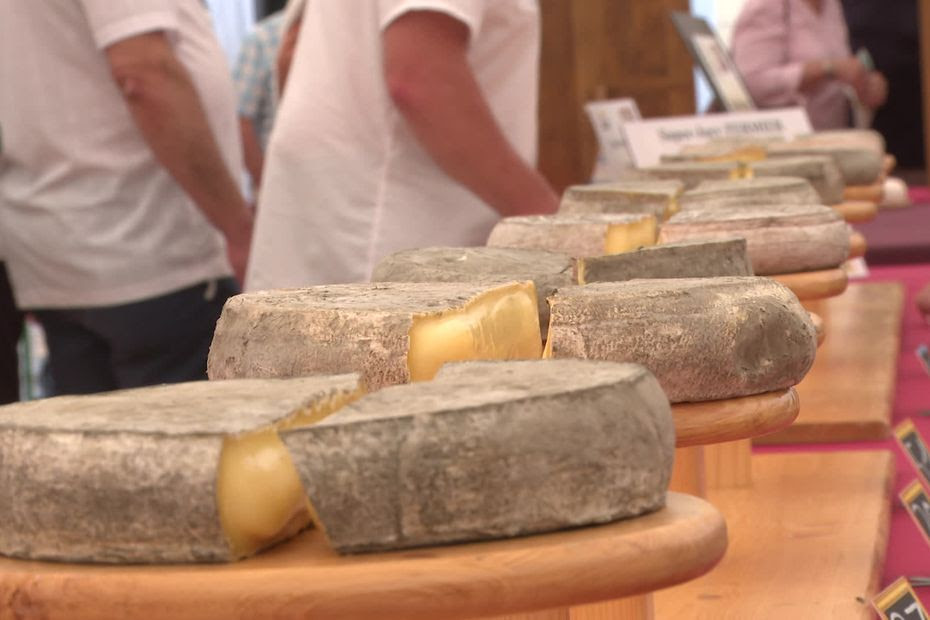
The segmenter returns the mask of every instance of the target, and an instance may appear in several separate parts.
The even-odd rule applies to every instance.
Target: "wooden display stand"
[[[856,258],[865,256],[867,249],[867,241],[864,235],[857,231],[853,231],[850,236],[850,251],[849,258]]]
[[[886,451],[755,455],[752,488],[709,489],[708,498],[726,517],[731,543],[724,560],[712,572],[690,583],[655,593],[656,618],[783,620],[787,618],[871,618],[868,601],[878,590],[889,524],[894,463],[891,454]]]
[[[859,223],[871,221],[877,216],[878,212],[877,202],[869,200],[852,200],[846,199],[844,202],[837,205],[832,205],[833,208],[842,215],[845,220],[850,223]]]
[[[848,274],[841,268],[822,270],[789,274],[782,274],[767,276],[786,286],[802,301],[820,299],[839,295],[846,290],[848,283]]]
[[[446,620],[503,616],[511,620],[592,620],[603,607],[613,610],[609,618],[650,618],[651,591],[693,579],[711,569],[723,557],[727,544],[726,526],[718,510],[701,499],[670,493],[666,507],[656,513],[600,526],[492,542],[427,548],[393,553],[340,556],[330,548],[319,531],[311,530],[257,557],[229,565],[131,566],[72,565],[0,559],[0,617],[86,620],[141,618],[148,620],[276,619],[280,618]],[[634,596],[614,603],[567,608],[604,599]]]
[[[850,286],[845,294],[831,299],[805,303],[805,307],[823,317],[828,338],[818,351],[813,368],[797,388],[801,399],[801,410],[797,422],[781,431],[755,439],[760,444],[878,440],[887,437],[890,429],[905,290],[900,283],[857,283]]]
[[[843,196],[845,202],[869,202],[874,204],[878,204],[882,201],[884,194],[884,187],[883,180],[869,185],[861,185],[857,186],[853,185],[848,186],[844,189]]]

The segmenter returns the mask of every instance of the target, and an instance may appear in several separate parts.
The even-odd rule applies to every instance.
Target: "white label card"
[[[780,138],[788,140],[813,131],[804,108],[799,107],[784,109],[650,119],[625,123],[622,127],[636,167],[652,166],[660,163],[662,155],[677,154],[684,145],[702,144],[725,138],[749,138],[756,137],[762,139]]]
[[[629,122],[641,120],[641,115],[635,100],[627,98],[589,102],[584,106],[595,132],[599,146],[598,156],[592,176],[592,181],[597,182],[613,181],[621,177],[625,171],[633,167],[632,158],[626,142],[623,125]]]

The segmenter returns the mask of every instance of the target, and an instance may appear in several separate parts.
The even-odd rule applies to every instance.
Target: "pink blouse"
[[[847,28],[840,0],[822,0],[822,10],[818,14],[806,0],[748,0],[741,11],[733,31],[731,53],[757,106],[764,108],[803,105],[806,109],[813,127],[817,130],[849,126],[849,103],[839,80],[825,80],[806,93],[799,92],[804,65],[807,61],[845,58],[851,54]]]

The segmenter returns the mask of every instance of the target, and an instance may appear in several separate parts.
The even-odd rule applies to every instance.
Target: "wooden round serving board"
[[[864,256],[867,250],[867,241],[864,235],[857,231],[852,231],[850,234],[850,249],[849,258],[856,258]]]
[[[653,514],[600,526],[500,541],[426,548],[403,552],[342,556],[330,549],[319,531],[311,530],[254,558],[228,565],[127,566],[75,565],[0,559],[0,618],[41,618],[45,620],[104,620],[113,619],[180,620],[314,618],[329,620],[366,619],[422,620],[473,618],[570,606],[649,592],[690,580],[710,570],[722,557],[727,545],[726,526],[720,513],[705,500],[670,492],[666,507]]]
[[[831,206],[848,222],[853,223],[859,223],[873,220],[878,215],[878,203],[882,199],[880,194],[877,200],[863,200],[865,199],[854,200],[847,198],[840,204]]]
[[[848,283],[847,273],[841,268],[797,273],[772,275],[767,276],[790,288],[801,301],[831,297],[841,294],[846,290]]]
[[[676,431],[676,448],[727,442],[755,437],[780,430],[790,425],[799,414],[800,402],[795,388],[739,398],[692,403],[679,403],[671,405]]]

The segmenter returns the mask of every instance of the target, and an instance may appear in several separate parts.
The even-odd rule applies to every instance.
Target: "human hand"
[[[861,101],[864,105],[873,110],[879,108],[885,103],[888,93],[888,83],[884,76],[878,71],[872,71],[865,76],[863,92],[858,93]]]
[[[243,286],[245,279],[245,275],[248,262],[253,229],[252,211],[248,211],[248,217],[240,218],[236,225],[225,232],[225,237],[227,249],[227,257],[233,269],[234,275],[239,283]]]
[[[849,57],[839,60],[833,62],[833,71],[837,79],[853,87],[859,93],[865,86],[866,79],[868,72],[860,60],[854,56]]]

